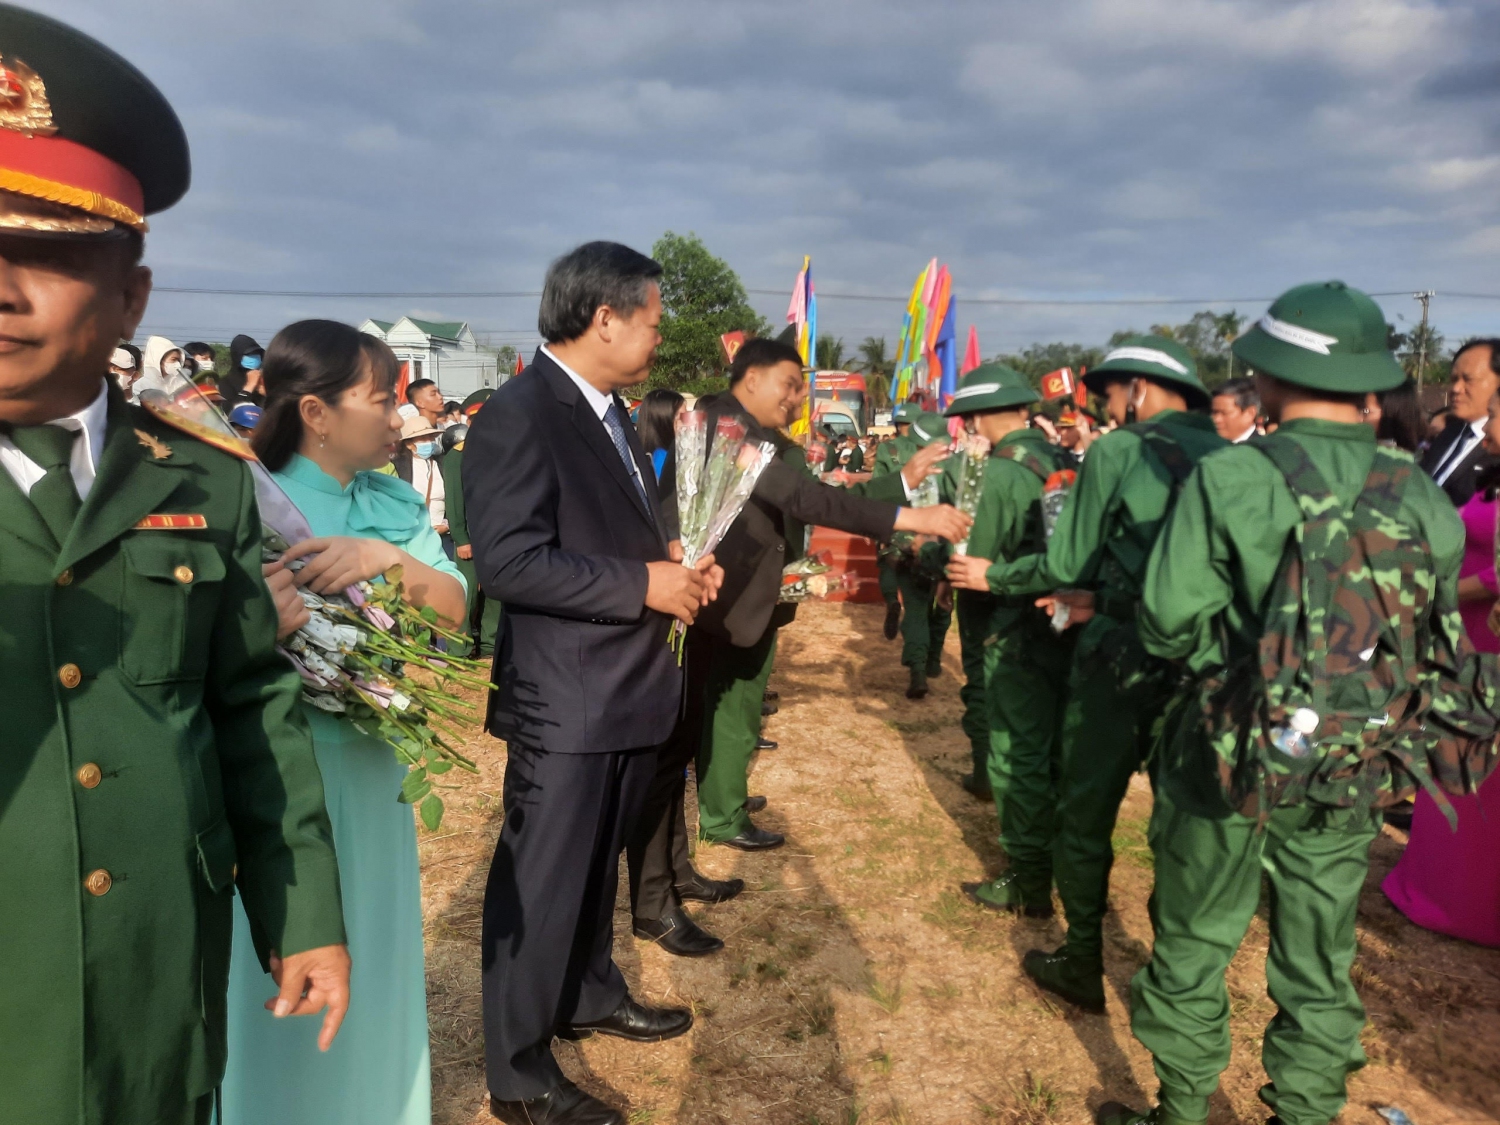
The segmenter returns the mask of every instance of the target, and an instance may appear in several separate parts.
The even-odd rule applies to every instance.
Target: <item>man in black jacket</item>
[[[1450,415],[1447,425],[1422,458],[1421,465],[1458,508],[1462,507],[1475,493],[1479,473],[1500,461],[1483,450],[1482,439],[1490,400],[1500,386],[1500,339],[1481,338],[1468,341],[1454,355],[1451,368]]]
[[[670,559],[654,477],[616,391],[644,380],[660,336],[659,264],[627,247],[598,241],[580,247],[551,264],[544,287],[538,327],[547,342],[530,367],[501,388],[475,418],[466,441],[463,488],[476,572],[487,596],[504,604],[486,729],[508,742],[503,827],[485,890],[482,955],[487,1074],[493,1114],[515,1125],[623,1125],[624,1116],[567,1082],[550,1051],[554,1034],[574,1038],[599,1032],[644,1042],[682,1035],[693,1023],[687,1010],[648,1010],[632,1000],[611,955],[617,864],[625,834],[635,821],[656,766],[656,751],[679,719],[682,677],[667,637],[673,617],[690,624],[723,577],[709,557],[692,570]]]
[[[721,901],[739,889],[702,879],[672,859],[676,807],[684,800],[684,767],[696,757],[700,836],[748,851],[781,846],[784,836],[755,827],[746,808],[748,769],[759,731],[763,694],[773,660],[777,628],[793,620],[796,606],[778,604],[783,566],[802,555],[804,525],[823,524],[883,541],[896,529],[961,539],[969,521],[950,506],[908,509],[900,474],[850,491],[821,484],[807,470],[803,448],[779,432],[790,422],[807,390],[799,355],[789,344],[755,338],[739,348],[732,366],[730,391],[700,401],[711,434],[721,416],[734,416],[746,425],[748,441],[773,443],[779,452],[762,474],[750,500],[715,552],[725,573],[718,599],[706,608],[688,634],[684,664],[688,680],[684,720],[659,757],[658,773],[632,845],[632,902],[636,935],[657,940],[671,951],[690,955],[719,949],[722,943],[704,933],[681,911],[680,900]],[[663,472],[664,506],[675,513],[674,463]],[[934,451],[913,473],[931,472],[941,451]]]

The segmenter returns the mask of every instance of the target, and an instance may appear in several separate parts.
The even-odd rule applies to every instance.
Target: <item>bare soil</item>
[[[1022,953],[1060,942],[1062,925],[998,916],[968,903],[958,885],[1003,870],[993,810],[958,787],[969,753],[959,725],[957,638],[950,634],[943,674],[925,701],[908,702],[896,644],[882,639],[880,606],[813,604],[782,634],[773,685],[781,692],[781,713],[767,724],[780,749],[760,755],[750,788],[770,798],[759,823],[789,835],[785,849],[755,855],[704,845],[694,861],[712,877],[742,876],[749,888],[737,901],[693,911],[728,947],[710,958],[685,961],[631,936],[624,892],[616,917],[615,955],[638,999],[693,1008],[694,1031],[668,1044],[639,1045],[603,1038],[556,1046],[562,1067],[582,1087],[627,1110],[632,1125],[731,1123],[818,1125],[949,1122],[1082,1123],[1106,1099],[1147,1106],[1156,1087],[1149,1058],[1128,1030],[1128,981],[1150,954],[1151,855],[1144,836],[1152,797],[1143,777],[1135,780],[1121,814],[1107,938],[1108,1012],[1091,1016],[1036,990],[1018,969]],[[1380,1125],[1374,1106],[1399,1105],[1417,1125],[1500,1121],[1500,953],[1423,931],[1409,924],[1382,896],[1378,883],[1399,856],[1405,837],[1388,827],[1377,842],[1360,910],[1356,981],[1370,1014],[1363,1040],[1371,1063],[1354,1078],[1342,1121]],[[435,1120],[440,1125],[486,1121],[478,947],[481,897],[500,816],[504,746],[478,735],[469,745],[484,774],[453,794],[442,830],[422,840]],[[1261,912],[1229,973],[1234,1056],[1214,1103],[1212,1122],[1258,1125],[1269,1113],[1258,1101],[1260,1033],[1274,1011],[1265,992],[1266,923]]]

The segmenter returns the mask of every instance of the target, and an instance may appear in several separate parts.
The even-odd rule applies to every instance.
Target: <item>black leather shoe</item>
[[[596,1033],[609,1035],[637,1042],[657,1042],[684,1035],[693,1026],[693,1016],[685,1009],[650,1009],[633,1000],[628,993],[614,1012],[601,1020],[572,1025],[558,1032],[558,1037],[566,1039],[584,1039]]]
[[[776,702],[768,701],[763,701],[761,712],[762,718],[776,715],[779,711],[779,706]]]
[[[587,1094],[564,1078],[559,1086],[539,1097],[518,1101],[503,1101],[491,1095],[489,1108],[493,1116],[509,1125],[625,1125],[626,1119],[624,1114]]]
[[[883,632],[885,639],[892,640],[896,638],[900,624],[901,610],[899,603],[887,604]]]
[[[934,657],[928,661],[926,668],[926,674],[929,679],[939,678],[942,674],[941,657]]]
[[[745,888],[744,880],[737,878],[726,880],[714,880],[694,871],[689,882],[675,887],[678,898],[683,901],[694,901],[706,903],[719,903],[731,900],[740,894]]]
[[[766,797],[762,795],[748,797],[744,807],[748,813],[755,813],[764,810],[767,806],[768,801]]]
[[[929,691],[924,668],[919,667],[911,667],[909,685],[905,694],[908,699],[917,700],[925,698]]]
[[[763,696],[763,701],[768,702],[775,702],[779,700],[779,693],[776,689],[764,689]]]
[[[767,739],[763,737],[758,737],[755,749],[761,751],[775,750],[779,747],[779,743],[775,741]]]
[[[986,779],[981,779],[974,773],[967,773],[962,776],[960,783],[965,790],[978,799],[986,801],[993,799],[993,792]]]
[[[743,851],[755,851],[772,849],[782,846],[785,842],[785,835],[760,829],[752,824],[734,838],[718,842]]]
[[[722,940],[706,932],[678,906],[674,906],[658,920],[633,919],[633,932],[636,937],[654,942],[668,952],[678,956],[691,957],[703,956],[719,951],[725,946]]]

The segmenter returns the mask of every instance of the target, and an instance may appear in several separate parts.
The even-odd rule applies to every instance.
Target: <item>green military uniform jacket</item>
[[[1222,449],[1204,460],[1189,479],[1150,559],[1144,580],[1139,629],[1146,650],[1169,659],[1184,659],[1195,673],[1224,664],[1217,627],[1220,618],[1231,633],[1254,646],[1262,636],[1261,608],[1277,571],[1288,536],[1305,518],[1281,471],[1265,454],[1245,444]],[[1348,505],[1360,494],[1374,459],[1375,431],[1368,425],[1295,418],[1277,430],[1301,444],[1335,496]],[[1448,593],[1433,604],[1457,605],[1456,584],[1464,548],[1464,529],[1456,511],[1426,473],[1412,473],[1403,498],[1400,517],[1430,545],[1437,581]]]
[[[894,472],[898,472],[917,451],[919,447],[916,440],[908,434],[900,435],[888,441],[882,441],[878,447],[871,475],[881,476]]]
[[[0,887],[0,1121],[31,1125],[157,1125],[218,1086],[225,1066],[226,994],[236,880],[262,954],[296,952],[344,941],[337,864],[310,735],[299,710],[299,678],[275,649],[276,612],[261,575],[261,531],[249,469],[239,460],[166,427],[139,407],[127,406],[111,382],[106,443],[97,456],[97,477],[66,542],[60,545],[10,475],[0,469],[0,661],[7,677],[0,703],[0,853],[6,857]],[[141,522],[158,513],[191,516],[182,528],[148,529]]]
[[[466,546],[471,542],[467,527],[466,512],[462,486],[462,469],[463,447],[461,443],[448,451],[442,458],[441,471],[445,493],[445,508],[450,536],[456,546]]]
[[[1132,613],[1141,591],[1147,560],[1171,503],[1173,480],[1160,461],[1148,453],[1142,427],[1159,426],[1194,460],[1225,444],[1206,415],[1164,410],[1144,424],[1128,426],[1099,438],[1089,449],[1044,554],[1029,555],[1008,564],[997,564],[988,571],[991,591],[998,594],[1042,593],[1061,588],[1089,588],[1099,593],[1096,606],[1101,612]]]

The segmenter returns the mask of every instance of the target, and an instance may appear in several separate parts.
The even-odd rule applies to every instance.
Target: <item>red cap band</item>
[[[127,169],[99,153],[73,141],[58,136],[26,136],[12,130],[0,129],[0,187],[75,207],[97,215],[139,227],[143,226],[144,195],[138,179]]]

